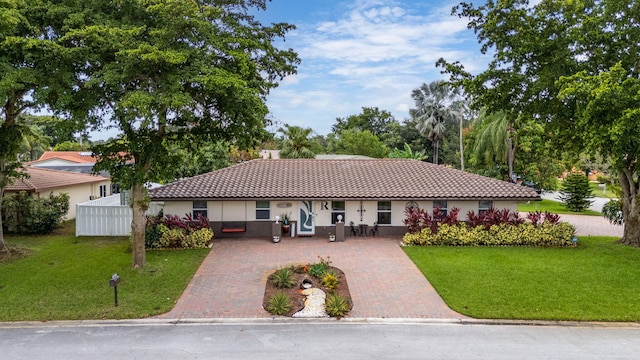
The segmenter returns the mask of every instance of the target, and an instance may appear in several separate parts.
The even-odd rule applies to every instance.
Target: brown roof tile
[[[172,183],[151,191],[151,197],[155,200],[184,199],[390,199],[450,199],[483,199],[528,200],[539,199],[539,195],[530,188],[425,162],[404,159],[342,160],[326,160],[304,159],[288,160],[258,159]]]
[[[30,177],[17,179],[5,189],[8,191],[32,191],[39,192],[72,185],[101,182],[108,179],[104,177],[64,171],[60,171],[41,168],[25,167],[25,170]]]

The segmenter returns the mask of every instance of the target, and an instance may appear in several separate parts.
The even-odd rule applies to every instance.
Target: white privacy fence
[[[129,205],[121,205],[121,195],[114,195],[82,203],[76,204],[76,236],[128,236],[131,232],[132,210]],[[147,214],[157,214],[163,207],[163,203],[156,203],[152,202],[149,207]]]

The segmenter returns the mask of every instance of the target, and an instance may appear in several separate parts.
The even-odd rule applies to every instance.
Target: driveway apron
[[[354,307],[348,316],[354,318],[425,318],[460,319],[466,317],[450,310],[432,286],[399,246],[400,238],[351,238],[343,242],[330,242],[323,238],[284,238],[277,245],[266,239],[230,239],[216,240],[212,249],[181,296],[173,310],[158,317],[174,319],[195,318],[273,318],[262,306],[267,277],[275,270],[288,265],[318,262],[320,257],[331,261],[331,265],[339,268],[345,272]]]

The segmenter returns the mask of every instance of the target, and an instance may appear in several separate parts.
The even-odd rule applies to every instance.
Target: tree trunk
[[[438,165],[439,147],[439,142],[437,139],[433,144],[433,163],[437,165]]]
[[[9,251],[6,245],[4,240],[3,225],[1,213],[1,210],[0,213],[0,253],[8,252]],[[0,210],[2,207],[3,199],[5,187],[0,187]],[[0,177],[4,176],[0,174]],[[2,182],[2,179],[0,179],[0,182]]]
[[[131,204],[133,212],[133,216],[131,225],[132,231],[132,268],[141,268],[146,265],[145,244],[145,238],[146,218],[145,213],[148,208],[148,202],[147,191],[143,184],[136,184],[132,186],[132,195]]]
[[[464,163],[464,153],[463,134],[463,119],[464,118],[460,117],[459,128],[460,128],[459,133],[460,152],[461,170],[463,171],[465,170]]]
[[[510,136],[507,140],[507,155],[508,169],[508,173],[509,181],[515,182],[513,170],[513,165],[515,152],[513,148],[513,140]]]
[[[619,173],[619,180],[621,187],[621,198],[624,222],[624,231],[621,243],[637,247],[640,247],[640,208],[638,202],[639,188],[640,184],[633,178],[633,169],[626,169]]]

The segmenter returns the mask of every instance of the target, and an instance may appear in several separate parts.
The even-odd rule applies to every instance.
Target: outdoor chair
[[[374,222],[374,226],[373,227],[370,231],[370,235],[375,237],[376,236],[378,235],[378,223],[376,222]]]
[[[350,235],[353,236],[358,236],[358,231],[353,221],[351,221],[350,224]]]

